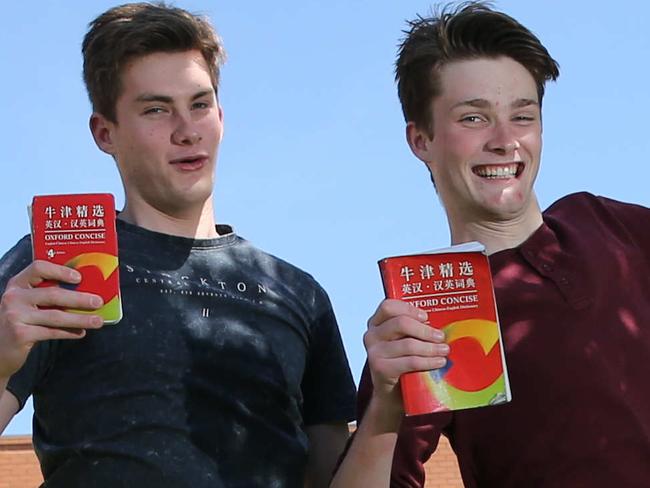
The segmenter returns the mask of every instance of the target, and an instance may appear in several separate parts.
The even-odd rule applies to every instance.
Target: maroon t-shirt
[[[424,483],[423,464],[436,448],[440,433],[447,435],[458,457],[465,487],[624,488],[650,486],[650,209],[581,193],[562,198],[544,213],[544,224],[517,248],[504,250],[490,256],[513,399],[508,405],[404,418],[393,463],[391,487],[421,487]],[[364,370],[359,393],[360,418],[368,403],[372,387],[369,375]]]

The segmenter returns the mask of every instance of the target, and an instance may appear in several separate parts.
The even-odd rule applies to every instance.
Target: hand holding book
[[[63,283],[78,284],[81,278],[78,272],[68,267],[40,260],[36,260],[8,281],[7,286],[0,302],[0,378],[7,378],[17,371],[25,361],[32,346],[39,341],[59,339],[76,339],[84,337],[86,329],[94,329],[102,327],[104,320],[99,315],[73,313],[51,307],[57,307],[93,311],[104,305],[100,297],[89,293],[76,292],[59,287],[38,288],[41,283],[50,280]]]
[[[368,322],[368,330],[364,336],[364,344],[367,351],[369,368],[373,384],[373,394],[376,401],[381,403],[381,410],[386,413],[386,421],[397,420],[401,418],[403,411],[399,382],[400,377],[404,374],[413,371],[432,370],[444,367],[449,349],[443,332],[426,324],[427,314],[408,303],[393,299],[385,299],[380,305]]]
[[[33,262],[9,280],[0,301],[0,380],[9,377],[21,367],[34,344],[40,341],[59,339],[78,339],[85,336],[86,330],[99,328],[106,323],[116,323],[122,316],[120,296],[114,202],[111,194],[78,194],[39,196],[34,197],[30,210],[32,233]]]
[[[409,415],[493,405],[510,401],[511,397],[488,258],[482,244],[473,242],[422,254],[390,257],[378,262],[387,298],[398,299],[426,312],[428,325],[443,332],[450,349],[447,363],[442,369],[426,368],[414,363],[410,371],[403,374],[400,380],[405,412]]]

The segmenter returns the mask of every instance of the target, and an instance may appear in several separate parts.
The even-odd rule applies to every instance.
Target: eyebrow
[[[480,98],[475,98],[461,101],[455,104],[451,108],[451,110],[463,106],[467,106],[477,108],[488,108],[491,104],[488,100]],[[528,98],[520,98],[516,100],[511,104],[511,108],[521,108],[532,105],[539,105],[539,102],[537,100]]]
[[[539,104],[538,100],[525,98],[521,98],[514,101],[512,105],[513,108],[520,108],[532,105],[538,106]]]
[[[143,103],[156,102],[165,103],[169,104],[173,102],[173,98],[169,96],[165,95],[150,93],[144,93],[136,97],[135,101],[139,103]],[[212,90],[202,90],[193,95],[191,99],[193,101],[208,95],[214,91]]]

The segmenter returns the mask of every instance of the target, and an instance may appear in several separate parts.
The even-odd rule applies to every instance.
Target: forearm
[[[9,423],[18,410],[19,406],[18,402],[14,396],[14,395],[7,391],[6,387],[8,383],[8,378],[0,378],[0,434],[2,434]]]
[[[368,330],[364,335],[364,343],[368,356],[368,367],[362,376],[360,393],[364,384],[372,396],[352,443],[330,486],[336,488],[381,488],[390,486],[392,466],[400,428],[404,416],[401,395],[399,389],[399,379],[403,374],[413,371],[426,371],[444,367],[449,349],[443,332],[426,324],[427,313],[403,301],[388,299],[383,301],[368,322]]]
[[[382,487],[389,487],[393,456],[402,416],[401,410],[390,412],[383,408],[373,399],[370,403],[363,419],[357,430],[353,441],[330,486],[331,488]]]

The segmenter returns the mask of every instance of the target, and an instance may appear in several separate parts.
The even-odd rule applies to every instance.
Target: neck
[[[209,197],[200,207],[170,211],[163,210],[150,205],[143,201],[127,201],[124,208],[119,214],[118,218],[124,221],[144,228],[153,231],[177,236],[198,239],[207,239],[217,237],[212,197]]]
[[[502,250],[516,247],[522,243],[539,228],[543,221],[541,211],[536,202],[534,206],[525,213],[505,219],[459,219],[455,219],[448,215],[452,244],[458,244],[471,241],[479,241],[485,246],[488,254],[492,254]]]

